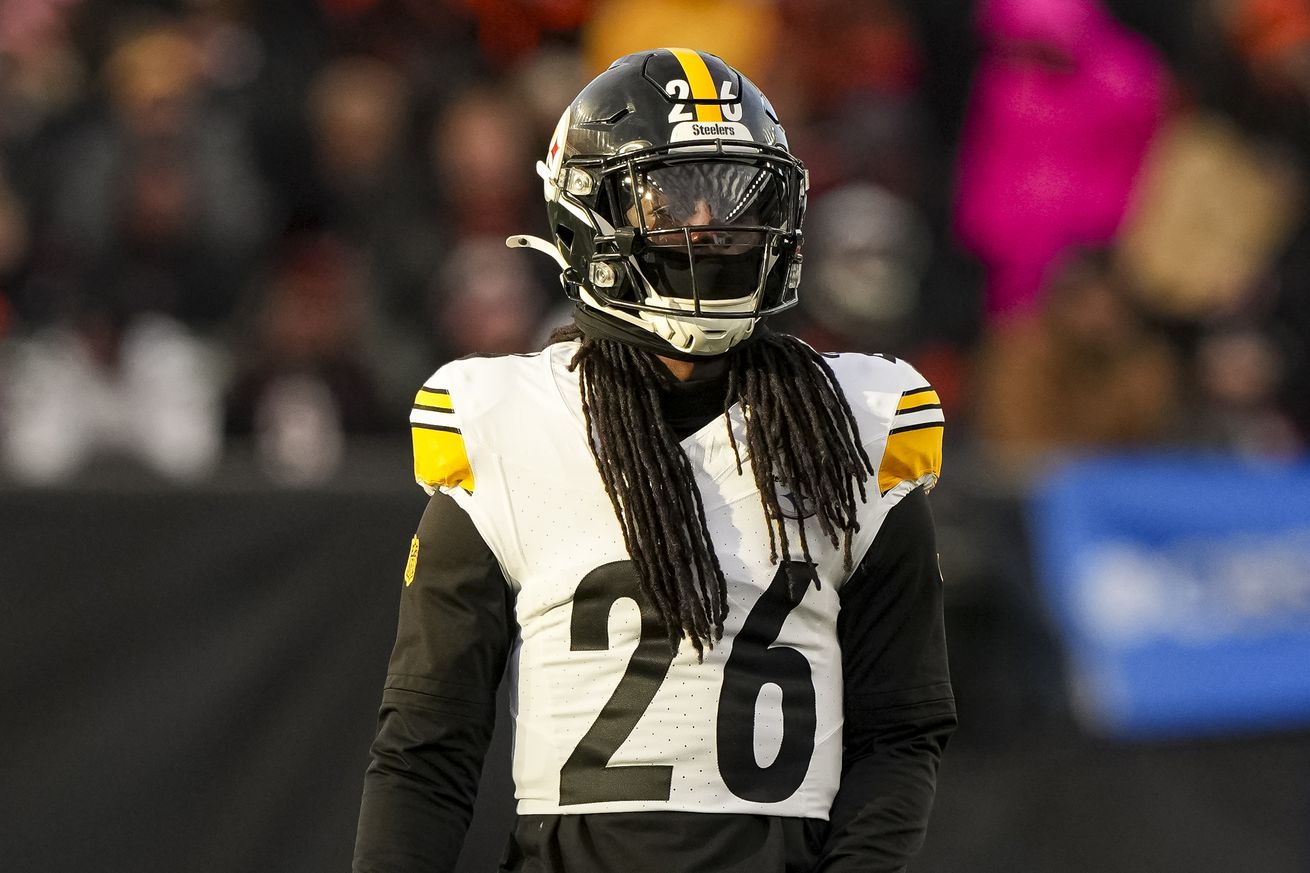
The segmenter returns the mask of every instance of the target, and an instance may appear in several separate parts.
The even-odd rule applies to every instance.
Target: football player
[[[902,870],[922,843],[942,751],[956,722],[942,623],[942,588],[927,494],[939,475],[943,419],[936,393],[908,363],[881,356],[819,354],[795,338],[769,331],[763,319],[797,303],[807,178],[765,96],[718,57],[686,49],[661,49],[623,57],[585,88],[564,113],[539,169],[554,239],[512,236],[510,246],[540,249],[558,261],[576,321],[540,353],[460,360],[439,368],[418,393],[412,415],[416,478],[433,495],[410,548],[398,630],[363,796],[354,867],[356,873],[430,873],[453,870],[469,820],[503,675],[510,686],[518,819],[500,870],[542,873],[779,873]]]

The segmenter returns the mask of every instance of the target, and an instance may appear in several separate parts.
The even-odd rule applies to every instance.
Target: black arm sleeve
[[[830,832],[817,871],[824,873],[890,873],[903,870],[922,843],[935,792],[938,762],[957,721],[949,677],[943,621],[943,598],[932,515],[924,492],[915,489],[891,510],[871,547],[842,591],[838,630],[843,655],[845,716],[842,782],[830,813]]]
[[[440,873],[454,869],[469,822],[483,761],[495,721],[495,695],[515,631],[510,590],[493,555],[466,514],[449,496],[438,494],[431,499],[418,528],[419,547],[413,580],[403,589],[396,643],[390,660],[371,763],[366,772],[353,864],[354,873]]]

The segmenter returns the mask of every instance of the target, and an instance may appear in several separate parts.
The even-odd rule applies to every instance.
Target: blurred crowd
[[[603,0],[3,0],[0,4],[0,476],[27,483],[74,482],[96,463],[130,463],[183,482],[211,477],[231,445],[249,439],[272,477],[293,484],[331,477],[353,439],[403,433],[413,390],[440,363],[466,354],[532,350],[568,313],[549,261],[504,249],[507,234],[546,231],[534,167],[565,104],[617,55],[660,45],[690,45],[720,54],[770,94],[812,179],[801,306],[780,321],[819,348],[885,352],[910,358],[940,390],[955,441],[968,441],[996,467],[1029,477],[1070,451],[1181,446],[1285,457],[1301,452],[1310,434],[1310,0]]]

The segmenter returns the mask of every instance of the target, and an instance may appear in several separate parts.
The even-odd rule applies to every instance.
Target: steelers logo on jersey
[[[784,518],[799,521],[814,516],[816,511],[813,500],[794,487],[778,483],[776,487],[779,510]]]

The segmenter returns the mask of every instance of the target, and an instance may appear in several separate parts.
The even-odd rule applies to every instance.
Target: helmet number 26
[[[725,665],[717,713],[717,744],[720,775],[730,791],[746,800],[764,803],[783,801],[803,784],[813,754],[816,724],[815,695],[809,661],[796,649],[774,644],[788,615],[799,605],[815,576],[811,565],[789,561],[781,566],[733,639],[732,651]],[[641,620],[640,640],[617,687],[560,771],[560,805],[638,800],[669,800],[673,767],[665,765],[608,766],[610,760],[641,719],[669,671],[674,656],[658,612],[640,588],[632,562],[622,561],[601,566],[585,576],[575,594],[570,626],[570,648],[574,651],[608,650],[608,620],[616,601],[630,597],[639,605]],[[756,702],[765,684],[777,685],[782,691],[783,734],[779,750],[771,763],[762,767],[756,759],[754,738]]]
[[[689,107],[692,100],[690,84],[684,79],[672,79],[665,84],[665,93],[676,100],[668,115],[668,122],[675,123],[696,120],[696,116]],[[719,96],[720,103],[717,104],[725,121],[739,121],[743,116],[743,108],[734,92],[734,83],[730,80],[724,80],[721,85]]]

